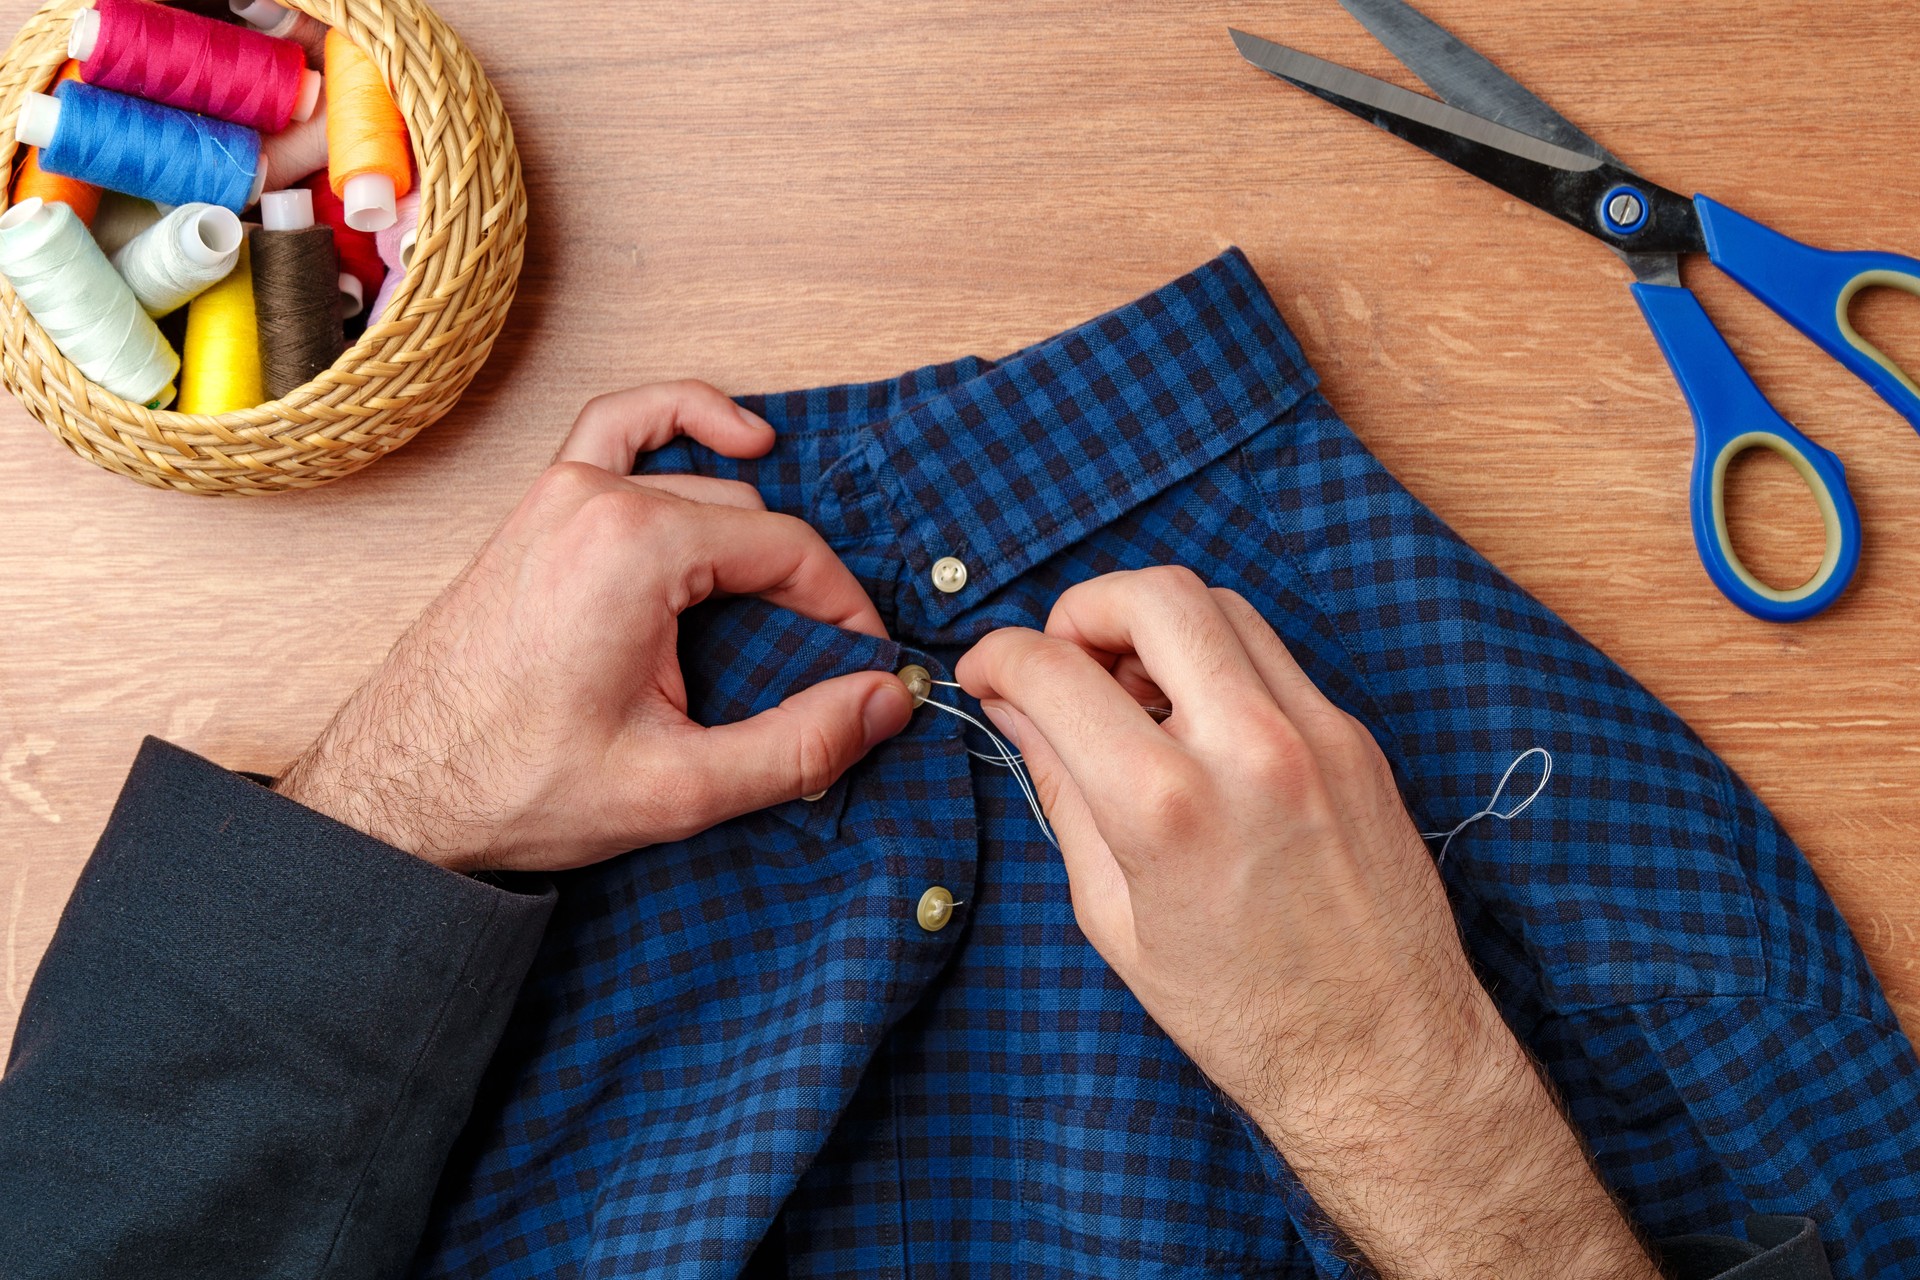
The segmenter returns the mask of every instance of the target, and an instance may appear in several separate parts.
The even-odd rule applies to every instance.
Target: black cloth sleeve
[[[447,1153],[467,1114],[554,903],[550,887],[520,893],[433,867],[164,742],[147,739],[26,997],[0,1093],[0,1275],[12,1280],[86,1276],[370,1277],[396,1275],[409,1263]]]
[[[1684,1236],[1661,1241],[1657,1248],[1667,1273],[1676,1280],[1831,1280],[1830,1269],[1815,1222],[1804,1217],[1771,1215],[1747,1218],[1747,1241],[1714,1235]]]

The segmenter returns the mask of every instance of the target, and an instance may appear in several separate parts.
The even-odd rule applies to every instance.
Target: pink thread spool
[[[96,7],[76,14],[68,43],[70,56],[82,62],[82,79],[89,84],[239,124],[263,133],[278,133],[294,120],[308,119],[320,98],[321,76],[305,66],[305,54],[298,44],[145,0],[97,0]]]
[[[384,316],[410,265],[417,240],[420,197],[419,192],[413,192],[399,202],[395,224],[375,237],[380,256],[388,268],[387,277],[368,312],[368,325],[378,324]]]

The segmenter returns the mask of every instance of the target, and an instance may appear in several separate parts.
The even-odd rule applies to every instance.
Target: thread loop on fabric
[[[1510,763],[1496,785],[1485,807],[1464,819],[1446,832],[1421,832],[1423,840],[1443,840],[1442,845],[1436,857],[1436,864],[1443,863],[1454,838],[1469,827],[1487,817],[1509,822],[1531,806],[1545,790],[1553,772],[1553,756],[1544,748],[1536,746],[1525,750]],[[1541,777],[1531,792],[1505,811],[1499,809],[1499,801],[1509,781],[1520,765],[1533,756],[1541,757],[1542,764]]]

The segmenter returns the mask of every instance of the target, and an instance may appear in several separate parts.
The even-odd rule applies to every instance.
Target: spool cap
[[[89,59],[97,44],[100,26],[100,15],[96,9],[86,8],[75,14],[69,35],[68,54],[70,58],[82,61]]]
[[[262,152],[256,162],[256,171],[253,184],[250,189],[247,203],[250,207],[261,199],[265,190],[268,174],[270,168],[267,156]]]
[[[395,184],[390,177],[379,173],[361,173],[347,178],[342,195],[347,225],[356,230],[375,233],[388,229],[397,220]]]
[[[234,15],[256,28],[273,33],[276,27],[287,23],[294,11],[271,0],[230,0],[229,6]]]
[[[180,248],[187,259],[199,265],[210,266],[234,260],[245,236],[238,216],[222,206],[206,205],[195,216],[183,220],[179,233]]]
[[[23,99],[16,122],[15,136],[19,145],[45,148],[52,144],[57,132],[62,109],[59,99],[51,95],[29,92]]]
[[[303,71],[299,90],[290,119],[295,122],[305,122],[312,117],[321,99],[323,87],[323,77],[319,71],[308,69]]]
[[[12,206],[0,215],[0,233],[12,231],[36,221],[46,213],[45,201],[39,197],[31,197]]]
[[[338,289],[342,297],[342,319],[350,319],[359,315],[364,308],[365,302],[364,288],[358,278],[346,271],[338,274]]]
[[[266,193],[260,199],[261,226],[269,232],[302,230],[314,226],[311,191],[301,188]]]

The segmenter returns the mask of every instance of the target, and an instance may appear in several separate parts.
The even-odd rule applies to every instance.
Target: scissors
[[[1688,198],[1649,182],[1473,49],[1402,0],[1339,1],[1441,101],[1230,28],[1241,55],[1261,69],[1334,104],[1588,233],[1620,254],[1636,275],[1631,289],[1690,407],[1697,432],[1689,502],[1696,545],[1710,579],[1728,599],[1757,618],[1784,622],[1813,617],[1841,595],[1858,565],[1861,527],[1840,459],[1798,431],[1766,400],[1679,275],[1679,255],[1704,251],[1712,262],[1862,380],[1920,430],[1920,385],[1852,327],[1848,313],[1855,295],[1869,286],[1888,286],[1920,295],[1920,261],[1897,254],[1825,251],[1802,244],[1703,195]],[[1741,562],[1730,541],[1723,498],[1727,466],[1736,455],[1756,447],[1772,450],[1794,465],[1818,505],[1825,529],[1825,554],[1814,574],[1796,588],[1779,589],[1762,582]]]

